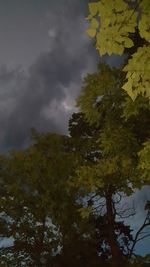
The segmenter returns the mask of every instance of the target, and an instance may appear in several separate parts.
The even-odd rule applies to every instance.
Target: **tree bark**
[[[110,190],[107,192],[106,199],[106,204],[107,214],[108,232],[108,245],[110,246],[112,257],[112,266],[115,267],[125,267],[126,265],[123,254],[119,247],[116,239],[115,228],[115,217],[113,205],[112,194]]]

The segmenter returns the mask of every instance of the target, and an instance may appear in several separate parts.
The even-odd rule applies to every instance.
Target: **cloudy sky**
[[[97,65],[98,57],[92,44],[85,32],[87,26],[84,17],[86,16],[88,0],[28,0],[0,0],[0,122],[1,126],[0,135],[0,153],[5,152],[12,148],[20,148],[26,145],[29,140],[30,128],[33,127],[40,131],[51,131],[55,132],[66,133],[67,129],[67,122],[70,115],[75,109],[74,104],[75,99],[80,91],[82,80],[86,73],[95,70]]]
[[[87,12],[87,0],[0,0],[0,126],[0,153],[5,153],[13,148],[21,148],[25,146],[29,143],[30,129],[33,127],[40,131],[48,131],[62,133],[67,133],[67,123],[70,116],[75,111],[75,100],[80,91],[83,78],[87,73],[95,71],[99,59],[95,49],[85,32],[87,25],[85,19]],[[147,243],[144,243],[144,246],[140,246],[139,250],[146,251]],[[112,58],[110,63],[114,63],[114,58]]]

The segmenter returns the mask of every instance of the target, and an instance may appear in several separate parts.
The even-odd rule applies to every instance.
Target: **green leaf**
[[[88,7],[89,5],[89,11],[92,16],[95,16],[97,14],[98,10],[98,8],[99,4],[97,3],[89,3]]]
[[[86,30],[87,34],[92,38],[96,35],[96,29],[92,28],[90,28]]]
[[[81,215],[82,218],[84,219],[88,219],[92,210],[92,207],[90,206],[85,208],[80,208],[79,211]]]
[[[91,21],[91,28],[96,29],[99,27],[99,23],[98,23],[97,19],[93,18]]]

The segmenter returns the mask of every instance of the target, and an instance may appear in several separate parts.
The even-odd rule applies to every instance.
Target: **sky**
[[[87,25],[85,17],[87,13],[87,0],[26,0],[0,0],[0,122],[1,126],[0,135],[0,153],[4,153],[13,148],[21,148],[25,146],[29,143],[30,135],[30,129],[33,127],[41,132],[48,131],[62,133],[67,133],[67,127],[68,119],[75,110],[75,100],[81,89],[83,78],[88,72],[93,72],[97,67],[98,57],[91,41],[85,32]]]
[[[79,95],[81,88],[83,79],[87,73],[95,72],[99,58],[90,38],[86,34],[87,23],[85,19],[87,12],[87,6],[88,0],[0,0],[0,126],[0,153],[5,153],[12,149],[20,149],[27,146],[30,142],[30,129],[34,127],[41,132],[53,132],[67,134],[68,119],[75,110],[75,99]],[[119,60],[113,56],[108,63],[114,64]],[[144,246],[140,246],[139,250],[145,251],[149,243],[144,243]],[[142,198],[138,194],[137,199]]]

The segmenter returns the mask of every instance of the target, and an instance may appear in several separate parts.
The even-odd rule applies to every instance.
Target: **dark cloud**
[[[59,14],[58,18],[57,25],[59,24],[59,19],[65,14],[66,17],[68,17],[68,22],[72,15],[75,14],[73,18],[78,17],[78,14],[87,14],[87,0],[54,0],[13,0],[14,1],[6,0],[0,0],[0,62],[6,64],[13,66],[16,64],[25,66],[27,68],[37,57],[41,52],[48,51],[49,45],[49,41],[47,33],[50,26],[48,19],[48,15],[54,14],[52,15]]]
[[[8,69],[5,65],[0,68],[0,122],[1,126],[0,135],[0,149],[1,151],[5,150],[5,139],[7,135],[7,131],[8,125],[10,121],[11,116],[19,102],[20,99],[24,93],[26,89],[25,85],[26,79],[26,77],[24,73],[20,70],[19,69],[13,70]],[[11,130],[12,133],[15,126],[15,122],[14,120],[14,124]]]
[[[30,128],[33,127],[40,131],[50,131],[54,132],[67,133],[67,122],[70,115],[74,110],[74,101],[80,90],[83,76],[88,72],[94,70],[96,66],[96,53],[85,33],[86,25],[82,11],[83,3],[80,5],[69,1],[67,6],[59,5],[57,9],[55,5],[53,9],[47,10],[47,23],[49,26],[47,33],[49,40],[49,51],[41,53],[35,62],[30,67],[26,75],[19,69],[9,70],[3,67],[0,72],[0,90],[5,99],[4,104],[2,98],[0,106],[3,111],[0,115],[0,121],[2,126],[0,140],[1,152],[13,148],[19,148],[28,144]]]

